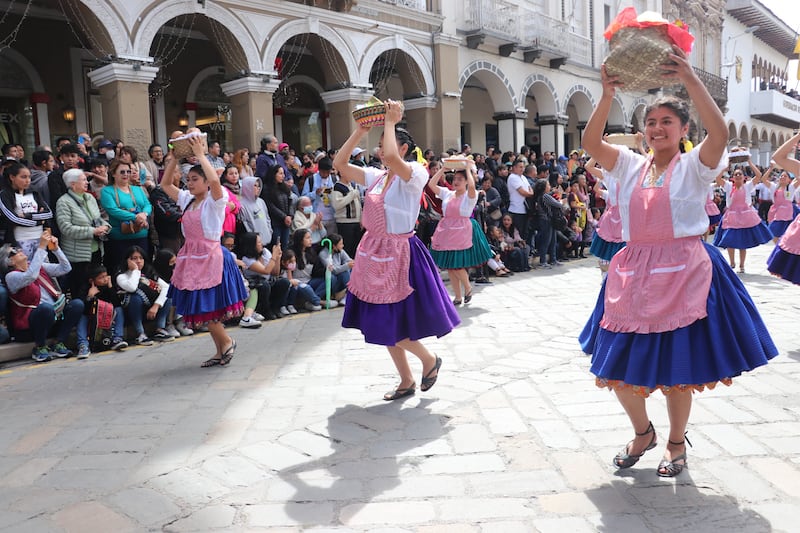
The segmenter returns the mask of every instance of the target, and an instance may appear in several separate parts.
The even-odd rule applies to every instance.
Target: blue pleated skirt
[[[442,337],[454,329],[460,322],[460,318],[438,273],[438,269],[424,245],[415,235],[409,239],[410,247],[410,257],[409,282],[414,291],[404,300],[390,304],[375,304],[362,301],[349,292],[347,298],[342,323],[342,327],[360,329],[367,343],[389,346],[393,346],[398,342],[405,339],[416,340],[431,336]]]
[[[773,220],[768,227],[774,238],[775,237],[781,237],[789,226],[793,220]]]
[[[707,386],[711,388],[718,382],[729,384],[732,378],[765,364],[778,353],[766,327],[741,281],[732,271],[720,252],[707,243],[703,243],[712,263],[712,279],[707,304],[708,316],[682,328],[667,332],[646,334],[636,333],[614,333],[599,326],[604,312],[605,283],[601,289],[594,311],[579,337],[583,351],[592,355],[591,371],[597,378],[598,386],[618,388],[630,386],[638,393],[645,396],[657,388],[667,392],[672,388],[702,390]]]
[[[471,219],[472,233],[472,247],[462,250],[444,250],[438,251],[431,248],[429,253],[437,266],[443,269],[456,269],[467,268],[480,265],[484,263],[494,256],[486,238],[478,223],[475,219]]]
[[[709,226],[717,225],[720,221],[722,217],[722,213],[719,213],[715,215],[710,215],[708,216],[709,222]]]
[[[767,267],[769,272],[778,277],[796,284],[800,285],[800,256],[793,254],[782,249],[776,245],[767,261]]]
[[[610,261],[616,253],[627,244],[624,242],[610,242],[603,239],[596,233],[591,243],[589,250],[592,255],[602,260]]]
[[[722,248],[745,249],[753,248],[770,241],[773,236],[766,224],[762,221],[758,225],[748,228],[723,228],[721,232],[718,230],[714,240],[714,245]]]
[[[244,306],[243,302],[248,299],[248,292],[239,269],[232,253],[223,246],[222,250],[223,260],[223,270],[221,284],[210,288],[197,290],[177,289],[171,285],[169,291],[169,295],[175,305],[177,314],[182,315],[188,327],[198,327],[213,321],[224,321],[239,315],[243,312]]]

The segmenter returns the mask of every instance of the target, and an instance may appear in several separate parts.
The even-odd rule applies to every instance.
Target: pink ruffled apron
[[[399,234],[387,234],[384,206],[386,193],[397,178],[393,176],[385,180],[384,176],[379,178],[367,192],[362,213],[362,223],[366,231],[358,246],[350,280],[348,284],[349,291],[360,300],[368,303],[385,304],[400,302],[409,296],[414,290],[409,284],[410,248],[409,240],[413,233]]]
[[[800,215],[797,215],[779,240],[778,245],[780,248],[789,253],[796,255],[800,255]]]
[[[708,216],[715,216],[720,214],[720,210],[718,205],[714,201],[714,194],[712,189],[707,196],[705,207],[705,211]]]
[[[444,216],[438,223],[434,234],[431,239],[431,246],[434,250],[441,251],[452,251],[469,249],[472,245],[472,225],[469,217],[460,216],[460,205],[467,193],[462,196],[453,195],[449,198],[444,212]]]
[[[622,242],[622,221],[619,209],[619,187],[617,184],[614,202],[612,203],[609,198],[607,207],[599,221],[597,229],[597,235],[607,242],[616,243]]]
[[[630,238],[625,248],[615,255],[610,264],[605,291],[605,312],[600,324],[605,329],[616,332],[652,333],[669,331],[686,326],[707,315],[707,301],[712,276],[711,261],[699,237],[675,238],[669,196],[672,173],[680,154],[677,154],[668,167],[662,187],[643,187],[652,159],[644,167],[630,200]]]
[[[746,204],[746,192],[744,187],[734,189],[731,198],[731,202],[723,216],[722,225],[723,229],[741,229],[754,227],[762,222],[756,210],[751,206]]]
[[[183,290],[196,290],[212,288],[220,284],[222,280],[223,266],[223,257],[220,243],[215,240],[209,240],[204,236],[201,220],[201,208],[184,211],[182,218],[182,224],[186,242],[177,255],[176,264],[171,283],[175,288]]]
[[[768,211],[768,222],[772,222],[773,220],[786,221],[794,219],[794,209],[788,189],[779,189],[775,191],[773,204]]]

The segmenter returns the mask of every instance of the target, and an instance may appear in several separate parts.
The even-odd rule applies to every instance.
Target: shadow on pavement
[[[617,480],[584,492],[601,514],[597,530],[601,532],[638,531],[682,531],[705,532],[734,531],[741,533],[759,533],[772,531],[771,525],[766,518],[752,510],[741,507],[734,497],[719,494],[723,490],[709,485],[696,485],[687,469],[674,480],[658,478],[654,468],[645,469],[640,468],[617,472],[619,476],[634,479],[633,483]]]
[[[409,479],[408,472],[428,456],[436,454],[442,438],[450,429],[446,427],[449,417],[431,412],[428,406],[436,400],[417,400],[411,397],[405,401],[418,402],[415,407],[404,407],[405,400],[400,400],[366,407],[351,405],[337,408],[329,418],[325,434],[334,450],[332,454],[277,472],[280,478],[294,487],[295,493],[286,500],[285,511],[297,524],[327,526],[333,524],[314,522],[299,504],[314,502],[350,501],[349,505],[341,512],[342,521],[355,517],[362,508],[381,495],[396,489]]]

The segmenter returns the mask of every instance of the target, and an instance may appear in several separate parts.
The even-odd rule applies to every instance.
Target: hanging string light
[[[26,7],[19,21],[15,27],[11,32],[7,32],[5,37],[0,41],[0,51],[10,47],[16,40],[19,31],[26,19],[33,0],[28,0]],[[2,19],[0,19],[0,26],[5,22],[7,15],[11,12],[14,2],[12,1],[4,14]]]
[[[321,43],[324,59],[327,65],[332,69],[332,73],[338,85],[342,87],[346,86],[348,79],[348,77],[340,66],[341,57],[332,50],[333,46],[324,37],[318,37]]]
[[[191,17],[182,16],[179,22],[177,17],[175,18],[176,24],[181,24],[180,28],[171,27],[176,39],[170,38],[165,47],[170,46],[167,50],[161,51],[157,49],[153,56],[160,67],[163,68],[173,64],[181,55],[185,49],[188,43],[195,23],[197,13],[192,13]]]
[[[425,83],[421,76],[421,72],[419,67],[416,63],[412,61],[409,54],[405,52],[401,54],[405,61],[406,66],[411,73],[413,79],[420,94],[424,94],[427,88]],[[404,87],[404,90],[407,91],[407,88]]]
[[[68,25],[73,34],[84,49],[88,51],[97,61],[107,61],[111,55],[110,51],[106,50],[95,37],[78,6],[73,4],[74,0],[58,0],[60,8],[66,19]],[[83,43],[83,39],[79,36],[72,23],[73,20],[80,31],[86,38],[89,42],[88,46]],[[65,5],[70,9],[70,14],[68,14]],[[98,51],[99,55],[95,54],[94,50]]]
[[[241,48],[232,35],[223,25],[214,20],[210,20],[210,25],[214,39],[220,48],[222,53],[222,57],[227,58],[230,63],[233,70],[237,72],[245,71],[249,68]]]
[[[299,89],[288,83],[298,66],[306,50],[310,35],[308,32],[294,38],[291,43],[287,41],[281,49],[279,56],[281,68],[280,73],[281,82],[273,97],[274,104],[278,107],[288,107],[296,103],[300,96]],[[284,58],[284,54],[288,49],[288,56]],[[296,55],[293,51],[293,48],[297,50]],[[296,42],[299,37],[300,43]]]
[[[395,63],[398,50],[396,47],[381,54],[375,63],[377,70],[373,70],[371,74],[374,94],[380,98],[386,98],[388,95],[388,84],[392,74],[395,72]]]

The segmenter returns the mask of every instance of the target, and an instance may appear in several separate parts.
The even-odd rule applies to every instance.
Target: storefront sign
[[[13,123],[19,124],[20,122],[18,113],[0,112],[0,123],[10,124]]]

